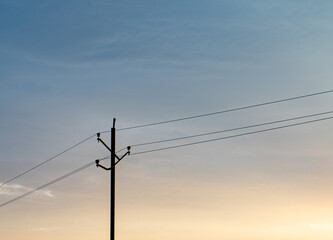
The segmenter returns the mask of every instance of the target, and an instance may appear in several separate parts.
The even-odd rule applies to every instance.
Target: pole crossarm
[[[128,145],[127,150],[128,150],[123,156],[119,158],[117,156],[118,160],[117,163],[116,161],[114,165],[118,164],[126,155],[130,155],[130,151],[131,147],[129,146]],[[109,169],[110,171],[112,167],[107,168],[107,167],[104,166],[99,164],[99,160],[95,160],[96,166],[96,167],[100,167],[108,171]]]
[[[116,154],[116,156],[118,159],[118,161],[114,164],[116,164],[123,159],[126,155],[130,155],[130,152],[131,146],[128,146],[127,149],[127,151],[122,157],[118,158]]]
[[[115,152],[114,154],[118,161],[113,165],[115,165],[123,159],[126,155],[130,155],[130,152],[131,146],[128,146],[127,148],[127,152],[123,155],[124,156],[118,157]],[[111,153],[112,154],[113,152],[109,146],[100,138],[100,133],[97,133],[97,141],[102,143]],[[99,164],[99,160],[96,160],[95,163],[96,163],[96,167],[100,167],[106,170],[111,170],[112,166],[111,166],[108,168],[103,166]]]
[[[107,168],[108,167],[104,167],[104,166],[99,164],[99,160],[95,160],[96,166],[96,167],[100,167],[108,171],[109,170],[111,170],[111,167]]]
[[[97,133],[98,138],[97,139],[98,142],[101,142],[112,154],[112,151],[110,147],[100,138],[100,133]],[[117,153],[114,153],[116,157],[118,160],[119,162],[120,158],[115,154]]]

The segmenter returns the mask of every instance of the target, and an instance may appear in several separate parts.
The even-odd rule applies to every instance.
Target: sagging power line
[[[131,147],[144,146],[162,143],[174,141],[183,140],[193,138],[200,137],[222,133],[231,132],[239,130],[264,126],[275,124],[292,121],[312,117],[325,115],[333,113],[333,111],[326,111],[328,112],[323,112],[314,114],[306,115],[290,118],[279,120],[262,123],[239,127],[234,128],[215,131],[204,133],[187,136],[172,138],[154,141],[146,142],[141,143],[131,144]],[[123,148],[119,151],[126,149],[127,148]]]
[[[211,142],[228,139],[238,137],[256,134],[259,133],[271,131],[286,128],[303,125],[326,120],[333,119],[333,117],[325,117],[327,118],[323,118],[307,121],[277,127],[259,130],[250,132],[244,133],[228,136],[211,139],[200,141],[190,143],[182,144],[166,147],[148,150],[139,152],[135,152],[130,155],[136,155],[149,153],[154,152],[161,151],[178,148],[194,145],[206,143]]]
[[[48,159],[44,161],[23,172],[12,178],[11,178],[4,182],[0,184],[0,186],[7,184],[20,177],[38,168],[54,159],[71,150],[87,141],[95,136],[95,134],[94,134],[70,147],[59,153]]]
[[[240,107],[223,110],[218,111],[214,112],[195,115],[174,119],[156,122],[145,124],[127,127],[121,128],[118,129],[118,131],[124,130],[128,130],[133,129],[146,127],[164,124],[181,121],[187,120],[204,117],[232,112],[248,109],[253,108],[269,105],[285,102],[290,101],[306,98],[331,93],[333,92],[333,90],[328,90],[326,91],[325,91],[313,93],[282,99],[266,102]],[[106,131],[104,132],[108,132],[110,131]]]
[[[49,186],[53,184],[71,176],[77,173],[82,171],[87,168],[95,164],[95,161],[86,164],[81,167],[74,170],[60,177],[53,180],[38,187],[33,189],[30,191],[19,196],[8,201],[4,203],[0,204],[0,208],[5,206],[9,204],[19,200],[32,194]],[[110,156],[105,157],[98,160],[103,160],[108,158]]]
[[[153,152],[162,151],[170,149],[179,148],[194,145],[217,141],[229,139],[239,137],[256,134],[275,130],[286,128],[303,125],[322,121],[333,119],[333,117],[325,117],[327,118],[323,118],[307,121],[301,122],[293,124],[285,125],[273,128],[269,128],[245,133],[228,136],[201,141],[184,144],[176,145],[168,147],[163,148],[153,149],[145,151],[133,153],[130,155],[138,155],[145,154]],[[41,186],[30,191],[0,205],[0,208],[11,203],[12,203],[29,195],[44,188],[62,180],[79,172],[97,163],[96,162],[96,161],[84,165],[81,167],[71,172],[64,175]],[[107,159],[111,156],[110,155],[100,159],[98,160],[103,160]]]
[[[170,123],[187,120],[204,117],[216,115],[231,112],[243,110],[258,107],[269,105],[301,99],[331,93],[333,92],[333,90],[328,90],[324,91],[318,92],[287,98],[266,102],[251,105],[235,108],[224,110],[208,113],[196,115],[180,118],[162,121],[145,124],[126,127],[118,129],[118,131],[124,130],[128,130],[132,129],[141,128],[158,125]],[[48,159],[38,164],[7,180],[0,184],[0,186],[7,184],[21,177],[34,170],[51,161],[55,159],[61,155],[71,150],[92,138],[96,135],[94,134],[84,139],[70,147]],[[100,133],[107,133],[111,131],[103,131]],[[121,151],[127,148],[125,148],[120,150]]]

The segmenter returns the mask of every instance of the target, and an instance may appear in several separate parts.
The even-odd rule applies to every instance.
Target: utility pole
[[[122,160],[125,156],[130,154],[130,146],[127,147],[127,151],[123,156],[119,158],[116,154],[116,131],[115,124],[116,120],[114,117],[113,122],[113,126],[111,129],[111,149],[100,137],[100,133],[97,133],[97,141],[102,143],[111,153],[111,164],[109,168],[103,166],[99,164],[99,160],[96,160],[96,167],[100,167],[107,171],[111,170],[110,179],[110,240],[115,240],[115,180],[116,182],[115,174],[116,170],[115,167],[118,162]],[[117,162],[116,160],[117,157]]]

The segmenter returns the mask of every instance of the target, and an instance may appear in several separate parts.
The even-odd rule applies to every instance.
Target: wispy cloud
[[[32,188],[17,184],[13,184],[9,185],[6,185],[0,186],[0,195],[9,196],[15,197],[33,190],[33,188]],[[37,196],[44,198],[54,198],[54,196],[51,191],[47,190],[41,190],[36,192]]]
[[[44,227],[40,227],[38,228],[34,228],[31,230],[36,231],[44,232],[49,231],[55,231],[59,229],[57,228],[52,228]]]

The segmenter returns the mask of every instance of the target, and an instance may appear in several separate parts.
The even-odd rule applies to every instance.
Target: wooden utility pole
[[[111,170],[110,179],[110,240],[115,240],[115,183],[116,179],[115,176],[116,172],[116,168],[115,167],[118,162],[122,160],[125,156],[130,154],[130,146],[127,147],[127,151],[123,156],[119,158],[116,154],[116,131],[115,124],[116,120],[114,117],[113,122],[113,126],[111,129],[111,149],[100,137],[100,133],[97,133],[97,138],[98,142],[101,142],[111,153],[111,163],[110,168],[107,168],[99,164],[99,160],[96,160],[96,166],[102,168],[106,170]],[[117,157],[117,162],[116,160]]]

